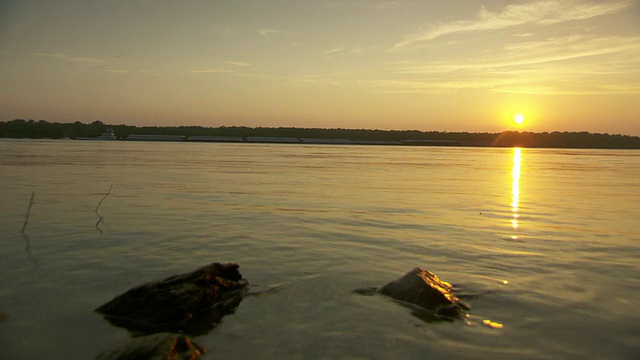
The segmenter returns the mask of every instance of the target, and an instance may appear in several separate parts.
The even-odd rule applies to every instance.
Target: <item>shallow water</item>
[[[226,317],[213,331],[195,339],[210,349],[207,358],[238,359],[390,359],[500,358],[559,359],[574,358],[639,359],[640,305],[640,151],[483,148],[164,143],[0,140],[0,259],[0,309],[10,315],[0,323],[0,359],[91,358],[128,340],[128,331],[112,326],[91,310],[131,287],[218,261],[239,263],[241,272],[258,290],[280,285],[278,292],[244,299],[235,313]],[[468,301],[472,308],[467,321],[428,324],[411,315],[411,311],[381,296],[354,295],[352,289],[381,285],[418,266],[425,267],[469,293],[493,292]],[[35,197],[24,236],[20,234],[33,190]],[[500,328],[483,324],[485,320],[504,325]]]

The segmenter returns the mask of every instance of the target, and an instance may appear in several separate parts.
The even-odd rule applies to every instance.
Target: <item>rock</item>
[[[357,294],[370,295],[377,293],[388,296],[405,304],[411,304],[416,306],[411,306],[413,315],[427,322],[442,321],[452,321],[456,318],[462,318],[466,317],[466,311],[471,309],[469,306],[461,301],[454,293],[455,289],[450,283],[441,280],[433,273],[422,269],[418,267],[412,270],[403,276],[389,283],[378,289],[371,288],[356,290]]]
[[[206,351],[202,346],[192,341],[188,336],[169,334],[157,334],[135,338],[125,345],[113,351],[99,354],[96,358],[98,360],[193,360],[199,359]]]
[[[9,317],[8,313],[4,312],[5,311],[0,311],[0,321],[2,321],[8,318]]]
[[[235,312],[249,283],[238,273],[239,264],[227,264],[213,263],[189,273],[174,276],[158,281],[151,282],[131,289],[94,310],[104,315],[106,319],[114,325],[126,328],[133,332],[148,334],[160,332],[175,332],[179,331],[193,335],[199,335],[210,331],[225,315]]]

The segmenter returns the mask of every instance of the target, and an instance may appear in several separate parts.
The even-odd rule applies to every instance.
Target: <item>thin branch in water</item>
[[[104,219],[104,217],[99,215],[98,214],[99,218],[98,221],[97,221],[95,226],[96,228],[100,233],[101,234],[103,234],[103,232],[99,225],[100,225],[100,224]]]
[[[29,259],[32,263],[35,263],[33,259],[31,248],[31,242],[27,234],[26,233],[22,233],[22,236],[25,242],[25,250]]]
[[[26,227],[27,227],[30,214],[34,201],[35,191],[33,191],[31,195],[31,198],[28,207],[23,226],[21,230],[21,234],[25,234]]]
[[[113,185],[112,183],[108,191],[102,199],[98,204],[96,208],[95,207],[95,212],[98,213],[98,210],[101,205],[104,201],[109,195],[112,189]]]
[[[98,204],[94,211],[98,217],[99,218],[95,226],[98,231],[99,231],[101,235],[103,232],[99,225],[104,219],[104,217],[99,214],[98,210],[103,202],[108,197],[111,192],[113,185],[112,183],[108,191]]]
[[[27,253],[29,259],[33,264],[34,262],[31,250],[31,243],[29,238],[27,234],[26,233],[26,228],[28,224],[28,221],[30,217],[30,213],[34,202],[35,192],[34,190],[31,195],[30,201],[28,207],[23,226],[21,230],[21,235],[25,242],[25,249]]]

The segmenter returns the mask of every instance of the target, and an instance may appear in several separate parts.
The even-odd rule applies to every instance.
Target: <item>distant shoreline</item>
[[[441,146],[479,147],[573,148],[598,149],[640,149],[640,136],[578,132],[545,132],[541,133],[510,131],[497,133],[441,132],[435,131],[348,129],[300,128],[281,127],[277,128],[225,127],[214,127],[188,126],[168,127],[117,125],[105,124],[99,121],[88,124],[79,122],[71,123],[52,123],[42,120],[37,121],[18,119],[6,122],[0,122],[0,138],[57,139],[67,138],[88,141],[148,141],[246,143],[349,145]]]

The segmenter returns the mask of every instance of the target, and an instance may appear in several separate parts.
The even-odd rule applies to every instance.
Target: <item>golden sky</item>
[[[100,120],[111,124],[158,125],[333,127],[488,132],[518,129],[530,131],[583,131],[640,135],[640,0],[455,1],[451,0],[233,0],[134,0],[5,0],[0,2],[0,122],[20,118],[63,122]],[[526,119],[520,127],[512,119],[520,112]]]

